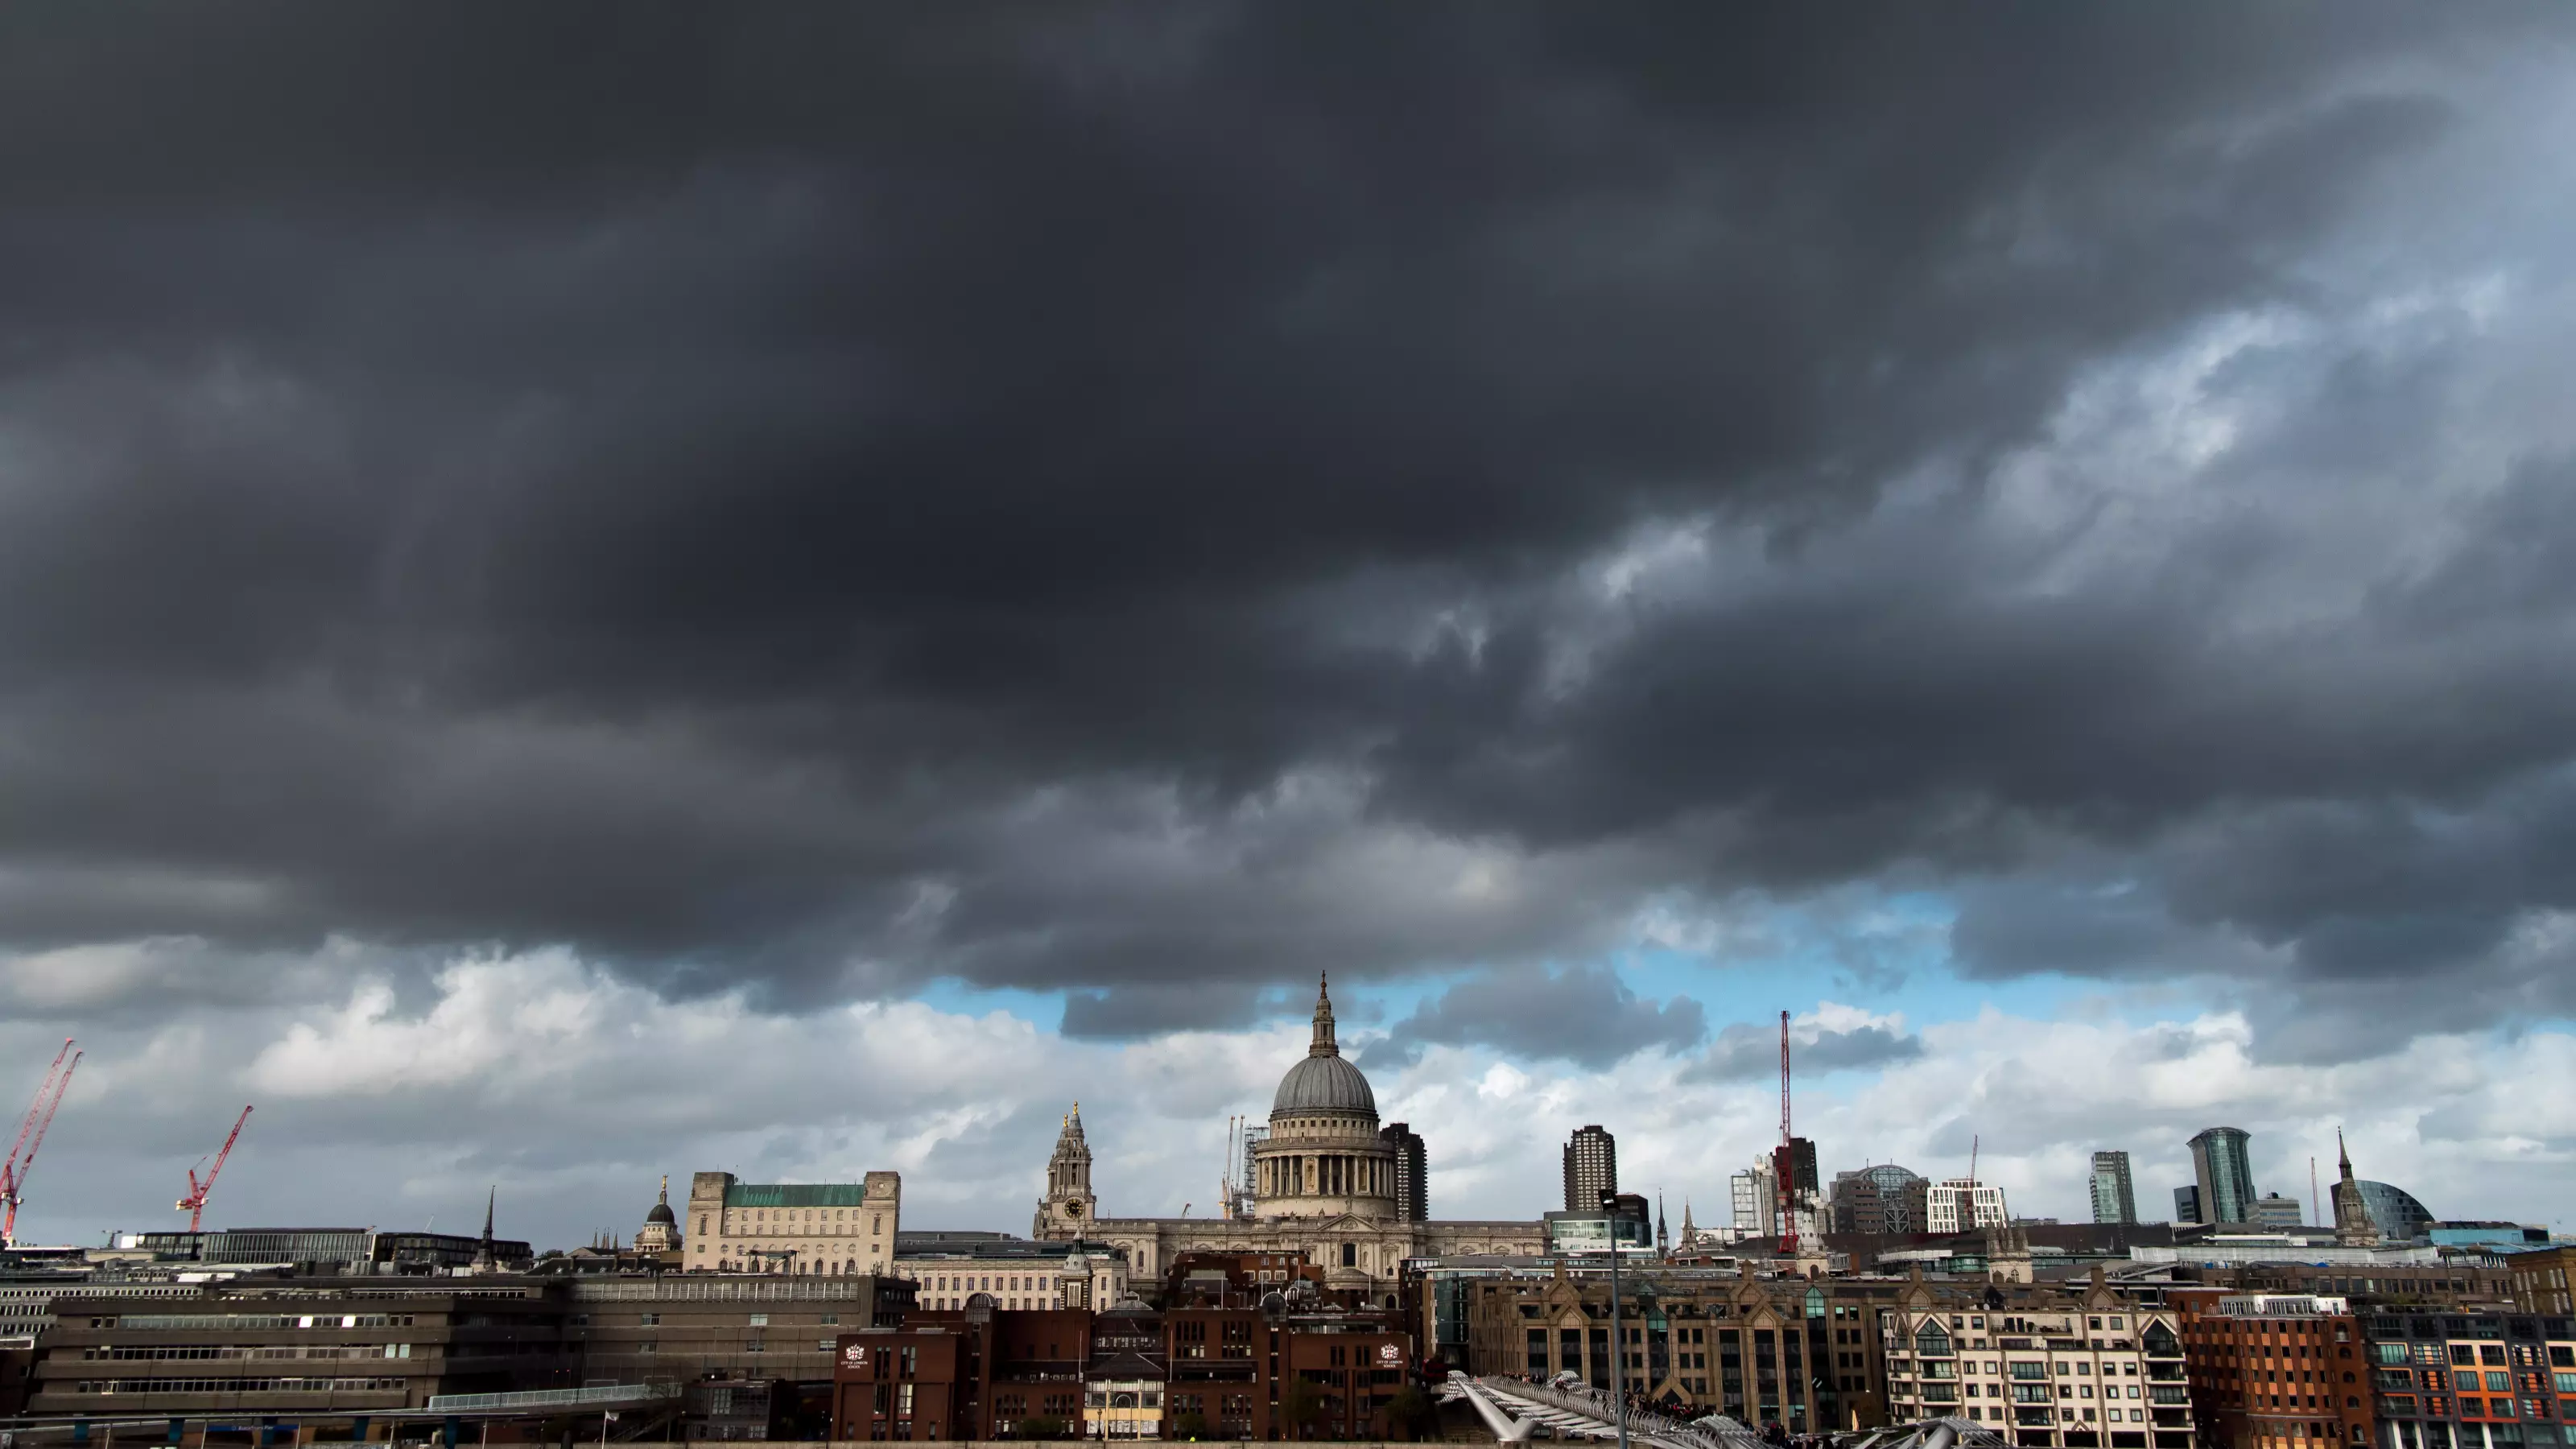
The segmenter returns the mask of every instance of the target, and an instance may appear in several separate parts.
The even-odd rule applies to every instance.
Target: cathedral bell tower
[[[1042,1240],[1063,1240],[1083,1237],[1096,1215],[1096,1200],[1091,1187],[1092,1154],[1085,1141],[1078,1102],[1066,1116],[1047,1168],[1047,1196],[1040,1202],[1031,1237]]]

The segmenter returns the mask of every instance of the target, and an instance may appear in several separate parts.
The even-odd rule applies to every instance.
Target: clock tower
[[[1092,1154],[1086,1143],[1077,1102],[1065,1118],[1047,1169],[1047,1194],[1039,1206],[1031,1235],[1039,1240],[1080,1238],[1087,1233],[1096,1215],[1096,1200],[1091,1187]]]

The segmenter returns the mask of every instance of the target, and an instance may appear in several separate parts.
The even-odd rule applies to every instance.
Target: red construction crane
[[[252,1110],[252,1106],[246,1105],[218,1153],[214,1155],[213,1164],[201,1184],[192,1167],[187,1171],[190,1192],[176,1203],[177,1209],[189,1211],[191,1215],[188,1231],[192,1233],[199,1231],[203,1208],[219,1174]]]
[[[14,1225],[24,1182],[81,1056],[72,1039],[66,1039],[37,1091],[6,1162],[0,1164],[0,1203],[5,1203],[5,1217],[0,1219],[0,1243],[15,1244]]]
[[[1783,1010],[1781,1014],[1780,1067],[1780,1093],[1781,1115],[1780,1142],[1774,1153],[1775,1192],[1778,1205],[1782,1255],[1793,1257],[1799,1253],[1799,1238],[1796,1223],[1797,1188],[1796,1181],[1796,1156],[1792,1134],[1791,1103],[1790,1012]]]

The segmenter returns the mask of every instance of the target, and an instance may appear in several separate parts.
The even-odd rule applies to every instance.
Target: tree
[[[1211,1432],[1209,1423],[1203,1414],[1196,1411],[1188,1411],[1176,1416],[1172,1423],[1170,1437],[1193,1441],[1209,1437]]]
[[[1299,1376],[1288,1379],[1281,1389],[1280,1402],[1281,1417],[1292,1433],[1311,1429],[1322,1416],[1324,1405],[1324,1396],[1320,1387],[1311,1380]]]
[[[1418,1386],[1408,1384],[1389,1399],[1384,1408],[1388,1433],[1419,1441],[1438,1437],[1440,1429],[1439,1411],[1431,1396]]]
[[[1066,1431],[1065,1421],[1052,1415],[1035,1415],[1021,1418],[1016,1421],[1014,1432],[1019,1439],[1040,1440],[1062,1438]]]

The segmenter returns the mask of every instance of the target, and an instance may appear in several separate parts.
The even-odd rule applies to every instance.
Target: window
[[[660,1314],[656,1312],[645,1312],[640,1315],[639,1321],[641,1326],[658,1326],[660,1322]]]
[[[764,1313],[755,1313],[748,1316],[748,1325],[756,1328],[768,1326],[768,1315]]]

